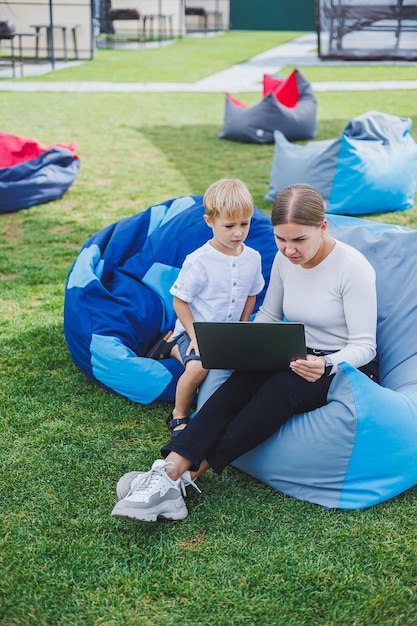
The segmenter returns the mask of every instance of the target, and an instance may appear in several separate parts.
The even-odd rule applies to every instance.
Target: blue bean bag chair
[[[410,133],[412,125],[412,118],[405,118],[374,111],[370,111],[351,120],[347,123],[340,137],[328,140],[310,142],[304,145],[291,144],[279,129],[274,133],[275,143],[274,154],[271,168],[269,189],[264,199],[273,201],[280,190],[293,183],[304,182],[310,184],[320,192],[326,203],[326,212],[331,214],[360,215],[405,210],[413,206],[417,180],[417,145]]]
[[[417,484],[417,344],[415,337],[417,322],[417,231],[344,216],[329,216],[328,221],[331,235],[356,247],[363,252],[375,268],[377,277],[378,315],[377,337],[381,382],[380,386],[347,363],[340,364],[329,389],[327,405],[314,411],[298,415],[284,425],[278,433],[234,462],[235,466],[287,495],[330,508],[357,509],[371,506],[393,497]],[[198,406],[202,405],[229,373],[212,370],[200,389]]]
[[[186,255],[209,239],[212,233],[203,219],[204,208],[201,196],[187,196],[165,202],[110,226],[91,237],[84,245],[69,274],[66,285],[64,311],[64,332],[73,361],[87,376],[101,385],[136,402],[147,404],[152,402],[173,401],[177,380],[183,369],[175,359],[157,361],[144,357],[161,334],[174,327],[175,315],[169,289],[174,282]],[[263,274],[268,277],[276,249],[269,218],[256,208],[252,221],[247,243],[263,254]],[[258,306],[264,295],[264,290],[258,297]]]
[[[21,209],[48,202],[62,197],[75,180],[80,168],[80,161],[75,152],[76,145],[54,144],[48,147],[43,146],[33,139],[12,135],[5,133],[0,133],[0,213],[12,212]]]
[[[378,300],[378,348],[380,359],[381,386],[346,363],[340,365],[329,390],[327,405],[314,411],[296,416],[269,440],[235,461],[235,466],[280,491],[296,498],[331,508],[357,509],[377,504],[406,490],[417,483],[417,344],[414,339],[417,322],[417,231],[345,216],[328,216],[330,234],[360,249],[376,268]],[[173,401],[176,382],[182,370],[174,359],[155,361],[144,356],[159,336],[173,327],[175,317],[168,289],[175,279],[186,255],[211,237],[203,218],[202,196],[187,196],[167,201],[105,228],[86,241],[69,273],[65,291],[64,332],[73,361],[88,377],[108,389],[139,403]],[[256,209],[247,243],[260,251],[263,257],[263,271],[267,284],[276,247],[269,218]],[[229,373],[212,370],[200,388],[199,407]],[[258,298],[257,307],[263,299],[264,292]]]

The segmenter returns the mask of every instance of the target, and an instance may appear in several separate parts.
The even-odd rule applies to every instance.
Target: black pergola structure
[[[323,59],[368,60],[401,60],[412,61],[417,60],[417,0],[316,0],[316,27],[318,42],[318,56]]]

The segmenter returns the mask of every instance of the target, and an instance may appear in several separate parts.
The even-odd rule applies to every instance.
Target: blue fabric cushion
[[[264,199],[273,201],[281,189],[292,183],[304,182],[313,186],[321,193],[326,203],[326,213],[331,214],[360,215],[391,211],[403,210],[413,206],[417,177],[417,145],[410,133],[412,122],[410,118],[404,118],[374,111],[370,111],[349,121],[346,125],[340,137],[333,139],[308,143],[304,145],[294,145],[287,141],[280,132],[275,132],[275,148],[271,167],[269,189]]]
[[[273,158],[271,167],[269,189],[264,199],[272,202],[280,191],[289,185],[302,182],[311,185],[321,194],[325,203],[329,200],[336,168],[341,142],[340,138],[307,143],[303,145],[295,144],[288,141],[281,131],[276,130],[274,134],[275,145]]]
[[[417,231],[345,216],[329,216],[329,230],[331,235],[360,249],[375,267],[377,279],[378,311],[377,344],[380,361],[381,386],[375,383],[347,363],[341,364],[329,389],[328,404],[314,411],[295,416],[267,441],[233,462],[235,466],[288,495],[327,507],[354,509],[368,507],[393,497],[417,483],[417,345],[414,339],[417,322]],[[221,371],[211,371],[202,386],[199,395],[199,407],[230,373]]]
[[[79,172],[80,162],[71,150],[57,146],[40,155],[37,159],[24,162],[14,166],[0,169],[0,213],[10,212],[55,200],[63,196],[74,181]]]
[[[403,118],[376,112],[370,112],[351,121],[345,128],[341,138],[341,145],[330,196],[326,211],[330,213],[359,215],[409,209],[413,206],[417,177],[417,145],[410,134],[412,123],[411,118]]]
[[[417,483],[417,389],[404,394],[380,386],[349,365],[344,363],[339,369],[329,391],[327,405],[314,411],[296,416],[268,441],[235,461],[234,465],[287,495],[331,508],[359,509],[377,504],[404,491]]]
[[[175,314],[169,289],[175,280],[186,255],[210,238],[211,232],[203,218],[204,208],[201,195],[176,198],[154,206],[141,213],[120,221],[95,234],[84,244],[68,276],[65,293],[64,314],[64,331],[69,349],[75,363],[87,376],[101,385],[136,402],[146,403],[173,400],[177,381],[182,369],[176,359],[168,359],[160,362],[144,357],[159,336],[174,326]],[[256,208],[246,243],[262,252],[262,271],[267,283],[276,248],[269,218]],[[257,300],[257,307],[265,294],[264,289]]]

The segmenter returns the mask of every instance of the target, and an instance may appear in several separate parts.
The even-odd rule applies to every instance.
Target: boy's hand
[[[194,338],[195,339],[191,339],[190,344],[187,350],[186,354],[187,356],[192,352],[190,351],[194,350],[197,356],[200,356],[198,345],[196,339]]]

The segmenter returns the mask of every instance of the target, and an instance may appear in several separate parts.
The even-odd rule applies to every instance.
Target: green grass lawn
[[[148,468],[167,437],[165,421],[169,406],[141,406],[98,387],[77,370],[68,353],[61,327],[65,278],[83,242],[100,228],[167,198],[202,192],[215,178],[238,175],[249,185],[258,207],[268,213],[271,205],[262,199],[268,187],[273,146],[249,145],[218,140],[224,109],[224,94],[0,93],[2,131],[35,138],[45,144],[77,141],[82,171],[63,199],[0,217],[0,384],[2,565],[0,623],[5,626],[158,626],[181,625],[248,626],[417,626],[417,488],[370,509],[355,511],[328,510],[284,496],[231,467],[220,478],[209,472],[198,481],[203,494],[191,490],[187,502],[190,514],[185,522],[131,523],[111,518],[117,480],[126,470]],[[416,91],[318,92],[318,139],[335,137],[352,117],[373,109],[413,118],[413,136],[417,140]],[[175,80],[194,80],[199,71],[191,68],[205,41],[193,40]],[[271,32],[246,49],[239,43],[234,51],[224,46],[234,63],[271,46]],[[404,212],[370,216],[375,220],[399,223],[417,229],[417,206]],[[259,94],[233,94],[248,103],[258,101]],[[210,38],[213,58],[224,38]],[[221,68],[221,53],[212,67]]]
[[[78,67],[61,70],[43,77],[42,80],[51,81],[104,81],[127,82],[194,82],[238,63],[243,63],[258,54],[289,41],[303,33],[285,32],[254,32],[247,33],[232,31],[215,37],[197,38],[183,38],[168,45],[155,48],[144,48],[124,50],[110,48],[97,50],[94,62],[87,62]]]
[[[287,42],[304,33],[264,31],[260,32],[255,31],[249,32],[231,31],[215,37],[199,38],[185,38],[157,48],[142,48],[126,50],[108,48],[97,50],[95,61],[87,61],[79,66],[52,72],[35,79],[47,82],[75,81],[148,82],[172,82],[193,83],[233,65],[243,63],[258,54]],[[297,66],[310,81],[323,81],[416,80],[416,69],[413,63],[393,66],[387,65],[334,65],[323,62],[318,66]],[[277,71],[286,76],[293,68],[291,67],[281,68],[277,67]],[[32,77],[28,76],[18,80],[31,81]]]

